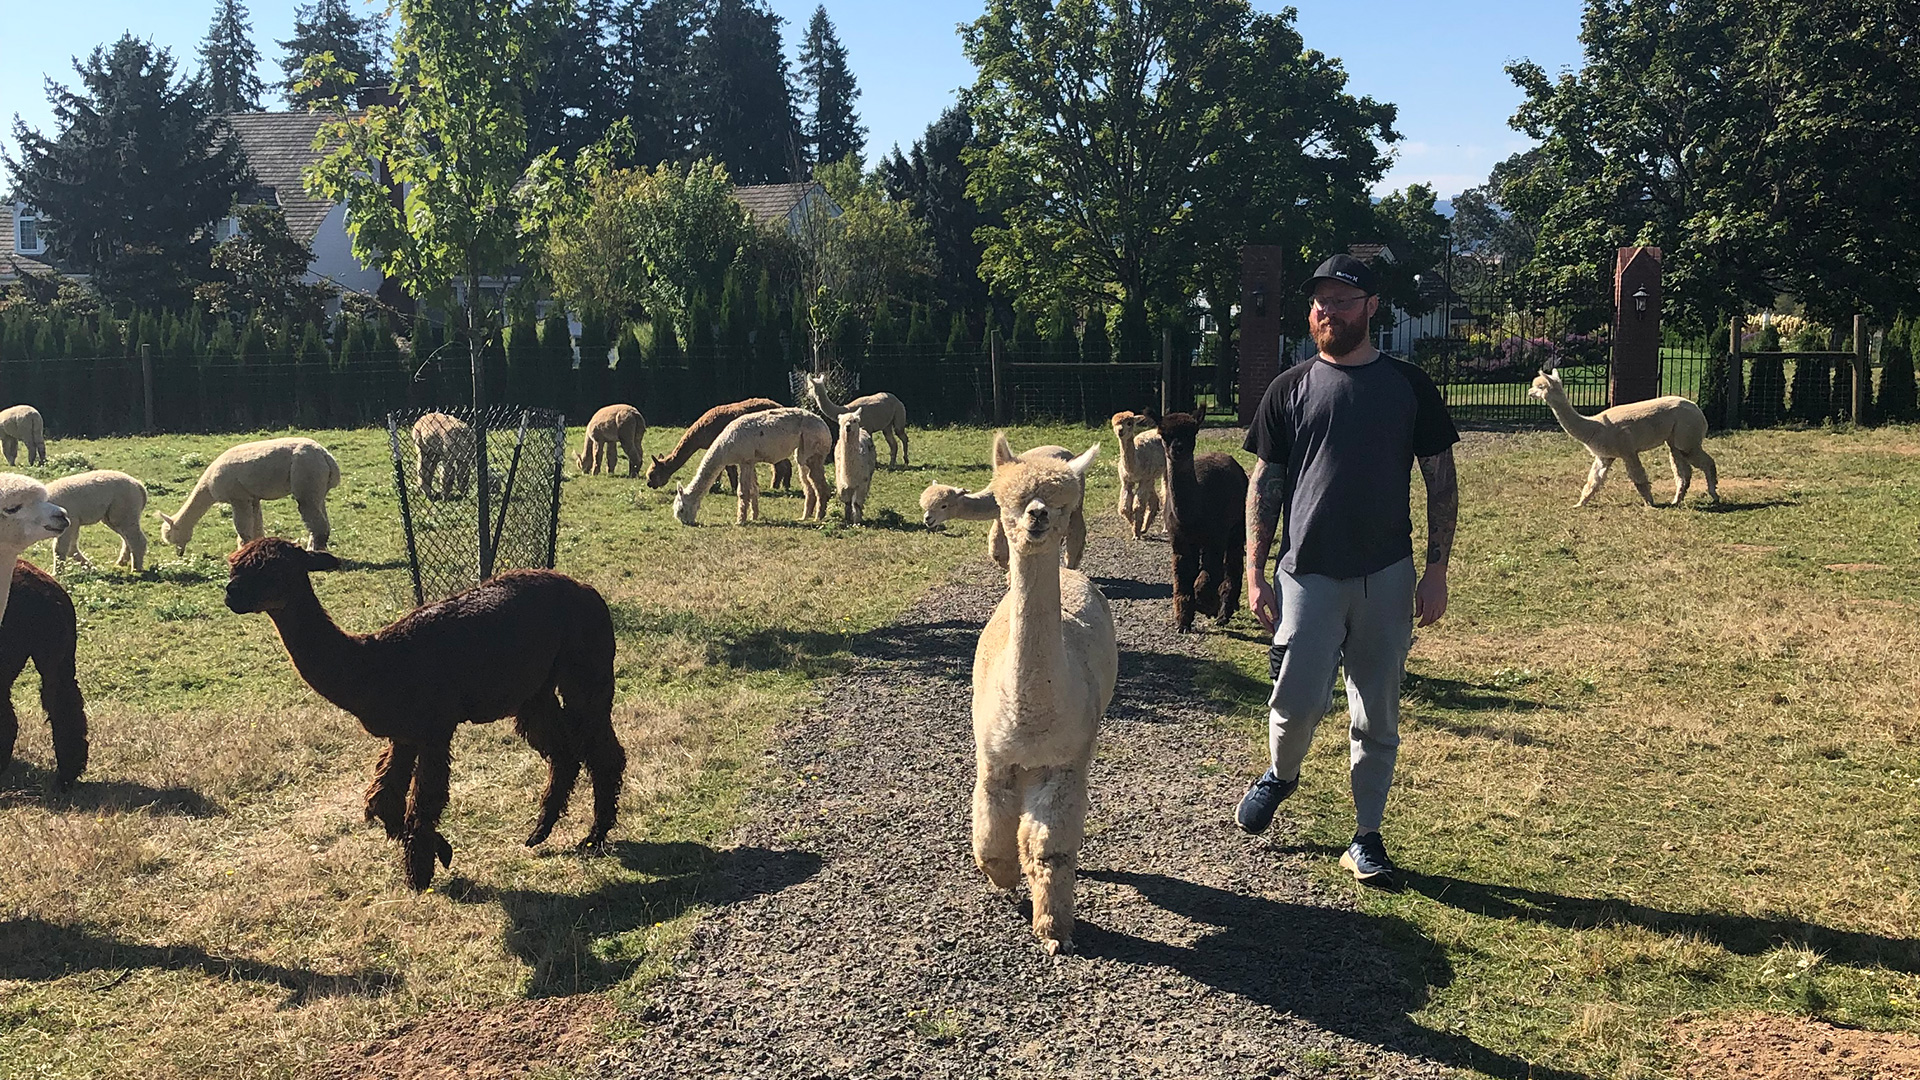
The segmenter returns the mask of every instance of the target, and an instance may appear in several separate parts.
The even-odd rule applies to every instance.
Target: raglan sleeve
[[[1286,412],[1285,379],[1275,379],[1269,385],[1249,425],[1242,449],[1254,454],[1263,461],[1275,464],[1286,464],[1290,455],[1291,429]]]
[[[1431,457],[1445,451],[1461,439],[1440,392],[1427,374],[1416,365],[1402,363],[1416,398],[1413,440],[1414,453],[1417,458]]]

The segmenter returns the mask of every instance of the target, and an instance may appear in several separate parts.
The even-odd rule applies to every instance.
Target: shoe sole
[[[1395,871],[1390,870],[1364,873],[1360,870],[1350,853],[1343,853],[1340,858],[1340,865],[1349,871],[1360,884],[1389,889],[1396,888],[1398,884]]]

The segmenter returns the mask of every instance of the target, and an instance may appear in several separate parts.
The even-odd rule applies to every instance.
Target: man
[[[1312,297],[1308,324],[1320,353],[1272,381],[1249,428],[1244,447],[1258,456],[1247,495],[1247,596],[1254,617],[1275,636],[1270,652],[1270,768],[1248,788],[1235,819],[1249,833],[1266,830],[1279,803],[1295,791],[1315,728],[1330,706],[1335,668],[1344,661],[1349,704],[1350,780],[1357,830],[1341,862],[1362,883],[1393,889],[1399,884],[1379,832],[1397,754],[1399,697],[1412,626],[1437,622],[1447,608],[1447,572],[1457,519],[1458,491],[1451,447],[1459,437],[1437,389],[1420,369],[1373,348],[1368,330],[1379,305],[1374,275],[1363,262],[1342,254],[1325,261],[1303,288]],[[1416,458],[1426,484],[1428,521],[1424,568],[1416,585],[1410,516],[1410,472]],[[1281,522],[1277,579],[1270,585],[1264,570]]]

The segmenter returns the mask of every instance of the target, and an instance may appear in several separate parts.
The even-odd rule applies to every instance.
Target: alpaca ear
[[[1542,375],[1552,375],[1558,367],[1558,359],[1549,355],[1543,362],[1540,370]]]
[[[1011,449],[1004,431],[998,431],[995,436],[993,444],[992,464],[996,469],[1012,463],[1017,460]]]
[[[172,527],[175,523],[173,518],[164,512],[156,511],[156,517],[163,522],[166,527]]]
[[[326,551],[313,551],[307,553],[306,562],[306,569],[310,571],[332,571],[340,569],[341,563],[337,557]]]
[[[1083,480],[1094,463],[1100,451],[1100,445],[1096,443],[1081,455],[1071,460],[1067,465],[1077,479]]]

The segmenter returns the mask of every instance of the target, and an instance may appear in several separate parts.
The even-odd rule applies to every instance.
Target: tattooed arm
[[[1448,599],[1446,575],[1452,552],[1457,525],[1459,494],[1453,453],[1450,448],[1436,455],[1420,458],[1418,462],[1426,486],[1427,498],[1427,526],[1426,569],[1416,589],[1415,602],[1417,625],[1426,626],[1438,621],[1446,610]]]
[[[1266,571],[1272,545],[1280,520],[1284,498],[1284,468],[1262,460],[1256,460],[1249,482],[1246,503],[1246,566],[1248,605],[1256,620],[1269,632],[1274,631],[1278,618],[1277,599]]]

